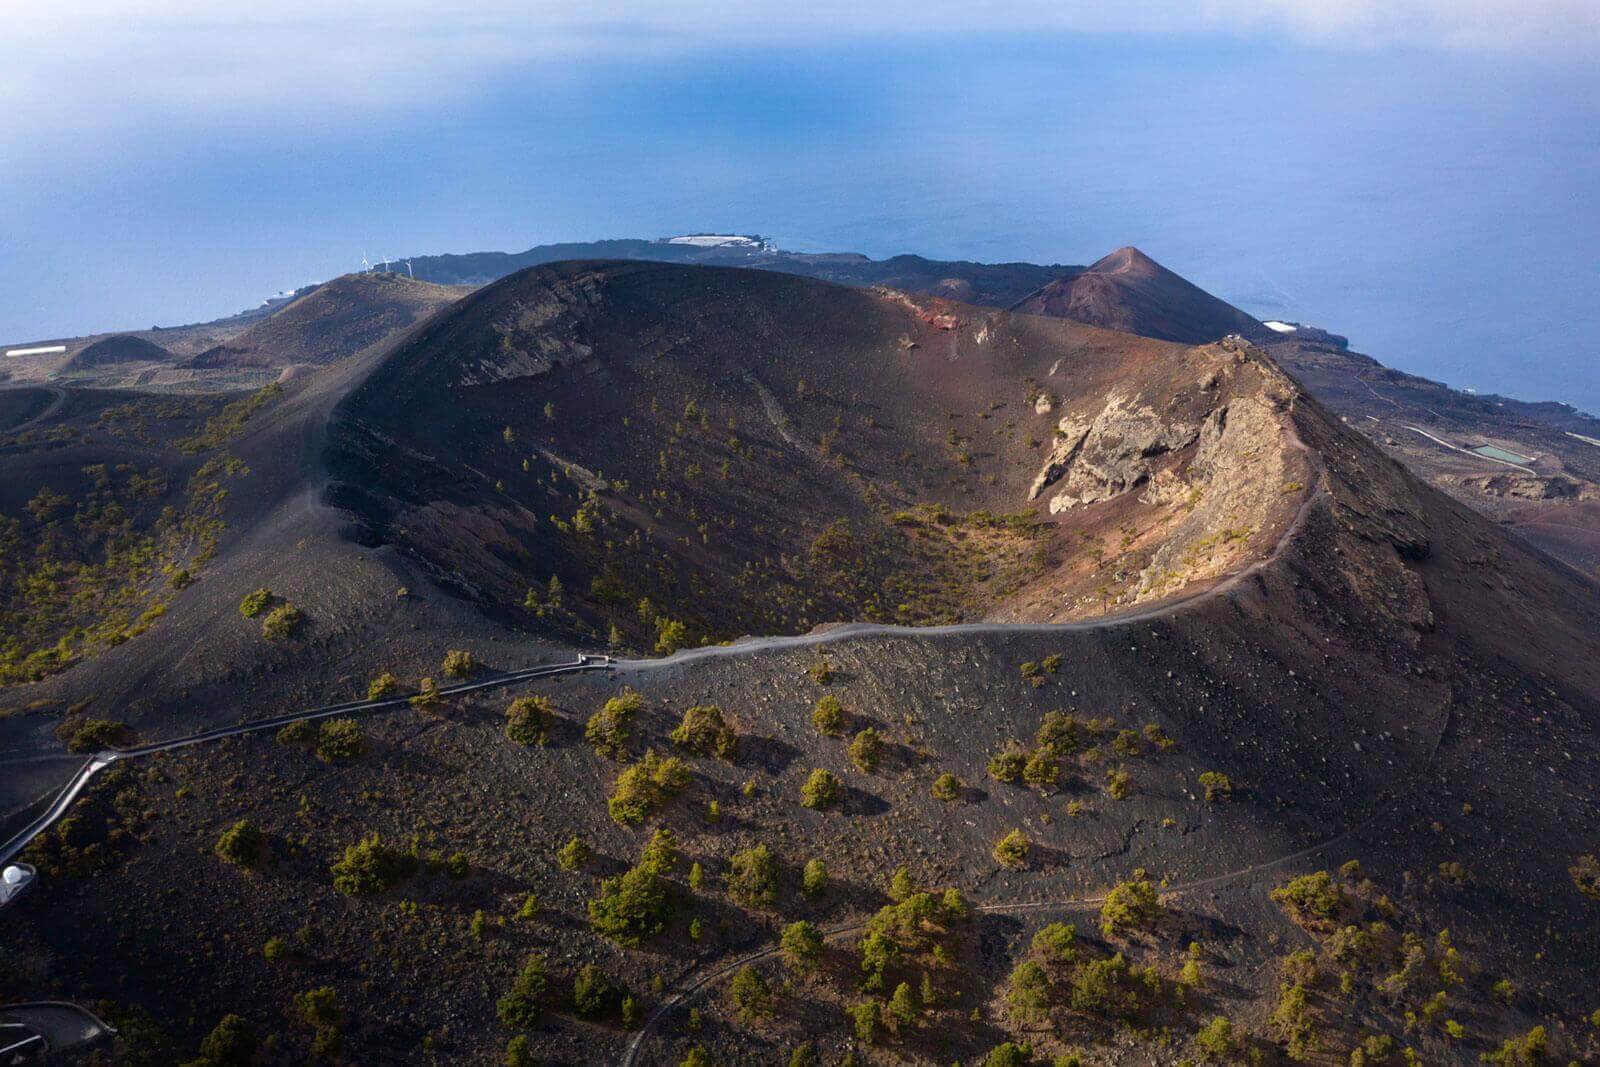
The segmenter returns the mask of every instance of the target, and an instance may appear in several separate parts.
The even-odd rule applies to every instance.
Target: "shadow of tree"
[[[774,775],[780,774],[795,762],[802,753],[798,747],[775,738],[753,735],[741,735],[738,739],[738,749],[734,763],[743,768],[757,768]]]
[[[892,810],[892,806],[880,797],[868,791],[847,784],[842,787],[840,798],[831,809],[839,814],[851,816],[875,817],[886,814]]]

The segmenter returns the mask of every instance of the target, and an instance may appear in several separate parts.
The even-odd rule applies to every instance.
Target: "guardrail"
[[[279,729],[292,723],[408,706],[415,691],[378,699],[343,702],[229,726],[209,729],[179,738],[120,749],[101,751],[89,757],[41,814],[0,847],[0,869],[11,863],[32,841],[62,817],[100,771],[117,762],[152,755],[257,732]],[[614,668],[610,656],[580,654],[575,662],[527,668],[473,682],[439,688],[437,696],[448,697],[568,673]],[[0,897],[0,908],[7,904],[11,898]]]

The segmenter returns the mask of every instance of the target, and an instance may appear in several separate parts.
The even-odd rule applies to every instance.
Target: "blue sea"
[[[552,241],[710,231],[766,234],[788,249],[1085,264],[1127,243],[1259,317],[1300,320],[1350,336],[1353,347],[1400,368],[1470,389],[1600,409],[1600,73],[1576,60],[1441,51],[1332,49],[1253,38],[997,35],[866,40],[854,43],[554,56],[460,84],[400,92],[384,106],[314,108],[290,99],[243,114],[203,113],[181,122],[127,115],[113,149],[65,130],[40,143],[49,160],[13,161],[0,182],[0,341],[196,320],[240,309],[277,290],[357,268],[362,257],[520,248]]]

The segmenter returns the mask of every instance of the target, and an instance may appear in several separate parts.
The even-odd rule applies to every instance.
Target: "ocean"
[[[277,290],[358,268],[361,257],[524,248],[537,243],[710,231],[766,234],[788,249],[1085,264],[1127,243],[1259,317],[1304,321],[1348,336],[1354,349],[1453,386],[1600,409],[1600,73],[1579,61],[1439,51],[1339,50],[1272,40],[1176,36],[920,35],[913,26],[903,38],[783,47],[649,50],[548,57],[360,112],[296,107],[174,123],[129,116],[115,154],[61,135],[45,169],[23,160],[0,178],[0,283],[11,296],[0,309],[0,340],[189,321],[238,310]]]

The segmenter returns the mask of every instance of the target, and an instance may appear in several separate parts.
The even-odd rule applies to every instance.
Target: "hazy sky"
[[[1600,4],[1592,0],[1137,0],[1116,4],[887,2],[475,3],[456,13],[412,0],[365,3],[0,3],[0,342],[209,318],[358,266],[360,258],[719,228],[774,234],[784,246],[1080,263],[1130,242],[1253,312],[1297,317],[1343,331],[1382,360],[1459,384],[1600,407],[1593,341],[1600,332]]]

